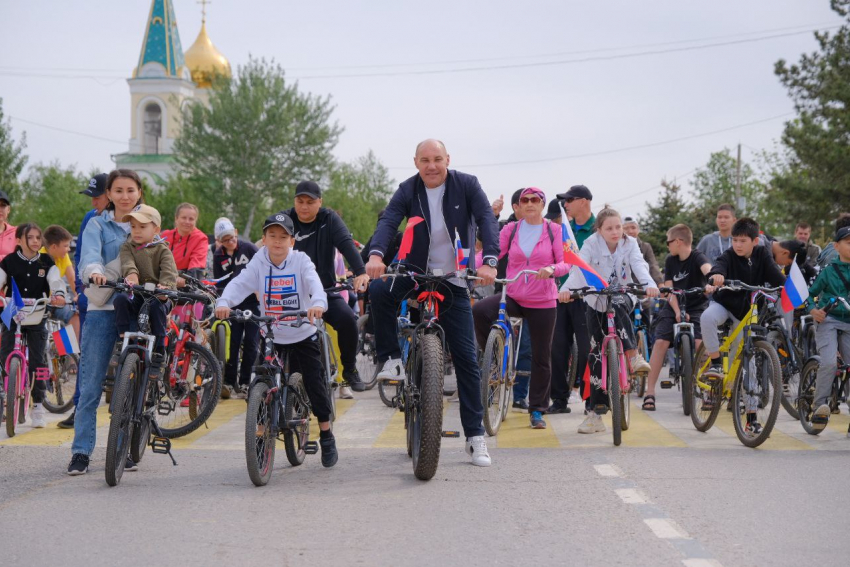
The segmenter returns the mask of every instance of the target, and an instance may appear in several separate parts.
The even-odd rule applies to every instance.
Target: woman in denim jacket
[[[72,459],[68,467],[68,475],[82,475],[88,471],[89,458],[95,446],[96,436],[96,412],[100,401],[104,379],[111,353],[118,337],[113,306],[111,298],[101,305],[95,305],[95,300],[90,300],[82,334],[80,365],[78,376],[80,384],[80,398],[76,409],[75,434],[72,449]],[[143,201],[141,180],[135,171],[124,169],[111,171],[107,181],[106,192],[109,202],[106,209],[88,223],[83,234],[81,256],[78,268],[83,282],[103,283],[106,279],[107,265],[118,257],[120,247],[125,241],[129,232],[129,223],[122,223],[115,219],[121,219]],[[128,462],[125,470],[135,470],[135,463]]]

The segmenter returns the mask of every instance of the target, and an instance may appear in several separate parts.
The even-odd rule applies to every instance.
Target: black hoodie
[[[778,287],[784,285],[785,277],[774,261],[770,252],[765,246],[754,246],[751,257],[747,258],[737,255],[732,248],[728,249],[715,260],[708,277],[718,274],[723,276],[727,280],[738,280],[752,286],[763,286]],[[744,290],[739,291],[719,290],[714,295],[712,299],[726,308],[737,320],[742,320],[750,308],[749,292]]]

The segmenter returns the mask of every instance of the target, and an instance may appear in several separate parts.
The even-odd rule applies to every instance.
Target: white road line
[[[647,498],[642,493],[636,489],[630,488],[623,489],[618,489],[614,492],[627,504],[644,504],[648,502]]]
[[[721,567],[721,564],[717,561],[712,559],[694,558],[686,559],[681,562],[687,567]]]
[[[623,477],[622,471],[613,465],[609,464],[603,464],[601,465],[594,465],[595,470],[600,476],[612,478],[613,477]]]
[[[663,539],[690,539],[687,533],[672,520],[665,518],[649,518],[643,520],[658,538]]]

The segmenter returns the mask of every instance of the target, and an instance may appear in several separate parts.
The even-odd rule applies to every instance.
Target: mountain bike
[[[486,432],[491,436],[496,436],[502,422],[506,418],[515,377],[515,371],[522,329],[521,322],[518,333],[514,330],[513,320],[507,316],[506,296],[507,285],[526,275],[536,276],[538,272],[533,270],[522,270],[512,278],[496,279],[495,283],[502,284],[501,295],[497,320],[493,322],[485,344],[481,365],[481,394],[484,411],[483,421]]]
[[[792,336],[793,342],[797,347],[798,351],[802,353],[802,360],[806,361],[813,356],[817,355],[817,347],[815,337],[815,326],[812,316],[801,310],[795,310],[792,331]]]
[[[782,314],[778,309],[776,301],[766,298],[765,303],[766,309],[762,312],[761,324],[768,328],[767,339],[777,352],[781,368],[782,389],[781,404],[794,419],[800,419],[797,403],[800,387],[800,382],[804,359],[803,354],[793,340],[791,333]]]
[[[377,349],[374,329],[371,328],[371,307],[369,303],[364,303],[364,313],[358,317],[357,325],[358,333],[357,360],[357,366],[358,372],[367,390],[371,390],[377,383],[377,375],[380,369],[377,357]]]
[[[782,289],[748,285],[736,280],[727,280],[723,288],[734,290],[746,290],[750,292],[750,309],[734,330],[728,332],[720,347],[724,375],[707,373],[711,362],[703,341],[695,355],[694,374],[691,389],[692,405],[691,418],[696,429],[703,432],[708,431],[716,421],[723,402],[730,399],[736,435],[745,446],[757,447],[767,440],[774,426],[779,408],[781,395],[781,366],[775,349],[766,339],[768,329],[759,324],[759,304],[776,299],[769,294],[777,294]],[[755,426],[743,420],[744,415],[755,413]]]
[[[649,328],[647,322],[649,318],[649,312],[644,313],[644,311],[640,301],[636,301],[634,307],[633,314],[634,332],[636,340],[636,347],[637,351],[646,361],[650,360],[652,345],[649,338]],[[642,398],[645,394],[647,382],[647,378],[646,374],[641,374],[633,377],[635,382],[634,387],[635,392],[638,397]]]
[[[62,322],[55,318],[56,307],[48,306],[47,311],[48,315],[46,325],[48,335],[47,352],[48,369],[50,373],[43,403],[44,408],[52,413],[64,413],[73,407],[73,397],[78,377],[79,361],[79,353],[69,353],[60,355],[53,336],[54,332],[62,330]],[[69,332],[73,333],[72,327],[67,325]]]
[[[204,336],[212,352],[218,360],[223,369],[230,357],[230,341],[231,331],[229,322],[204,318],[200,327],[206,327],[210,323],[208,332]],[[233,273],[229,273],[218,279],[198,279],[185,272],[181,272],[180,276],[186,281],[186,288],[191,291],[203,293],[209,297],[212,303],[220,294],[216,284],[229,279]]]
[[[412,321],[410,317],[408,300],[405,300],[401,302],[397,319],[397,329],[402,365],[407,369],[407,362],[409,358],[413,341],[413,332],[416,326]],[[383,403],[388,407],[398,407],[399,402],[404,381],[400,379],[382,380],[378,381],[379,396]]]
[[[687,311],[687,294],[704,293],[704,288],[695,288],[684,290],[664,287],[659,290],[665,293],[670,293],[676,296],[680,311],[680,322],[674,324],[674,337],[671,346],[673,350],[673,361],[669,368],[667,380],[662,380],[659,384],[662,389],[671,389],[675,384],[682,394],[683,412],[685,416],[689,416],[691,412],[691,384],[696,346],[694,330],[694,324],[690,322]]]

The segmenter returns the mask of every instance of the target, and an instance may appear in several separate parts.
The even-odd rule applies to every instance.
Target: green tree
[[[91,208],[91,201],[78,193],[87,186],[90,177],[76,170],[74,166],[62,167],[57,161],[47,165],[39,163],[30,167],[21,185],[19,200],[14,206],[17,210],[16,223],[32,221],[37,223],[43,228],[56,223],[67,228],[72,234],[76,234],[84,216]]]
[[[831,0],[831,9],[846,20],[844,24],[832,34],[825,32],[814,33],[820,48],[817,52],[802,55],[798,63],[790,64],[783,60],[776,62],[774,70],[780,81],[787,88],[798,116],[785,124],[782,140],[788,151],[781,156],[770,181],[770,202],[779,216],[788,224],[802,219],[822,228],[850,204],[850,0]]]
[[[389,176],[388,170],[377,158],[371,150],[367,155],[360,158],[355,163],[343,163],[336,165],[329,175],[328,188],[323,194],[323,205],[332,208],[340,214],[356,240],[364,244],[374,231],[377,223],[377,215],[386,205],[394,190],[394,182]]]
[[[647,204],[645,215],[639,215],[638,219],[641,230],[640,238],[645,242],[650,243],[660,263],[667,256],[666,237],[667,230],[676,224],[684,223],[688,224],[689,208],[681,194],[681,185],[664,179],[661,183],[663,189],[655,205]]]
[[[26,138],[25,133],[21,135],[20,141],[16,144],[12,134],[11,124],[5,118],[2,103],[2,98],[0,98],[0,190],[6,191],[14,202],[19,196],[19,177],[27,161],[27,156],[23,153],[26,146]],[[18,209],[18,203],[14,203],[14,207]]]
[[[182,174],[179,174],[170,178],[167,184],[163,189],[155,191],[147,189],[145,193],[146,203],[156,208],[162,216],[162,230],[174,228],[174,217],[177,205],[186,202],[196,205],[199,209],[198,228],[210,235],[213,231],[215,220],[222,216],[230,217],[232,209],[225,206],[218,200],[209,198],[209,190],[201,185],[207,180],[190,178]]]
[[[183,117],[182,134],[175,144],[175,158],[183,174],[201,194],[201,198],[216,204],[249,237],[256,222],[271,211],[273,202],[291,202],[292,192],[298,181],[308,178],[318,179],[328,174],[333,164],[332,152],[343,129],[330,119],[333,111],[329,96],[324,98],[301,92],[296,83],[288,84],[279,65],[251,58],[247,64],[239,68],[233,81],[218,76],[210,93],[208,105],[198,104],[189,105]]]

